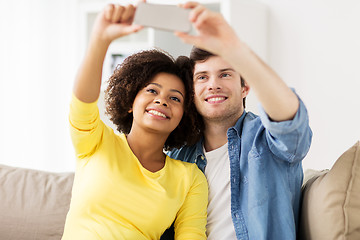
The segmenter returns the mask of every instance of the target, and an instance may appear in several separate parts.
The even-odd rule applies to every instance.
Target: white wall
[[[67,113],[72,84],[79,62],[79,35],[77,2],[73,0],[54,1],[56,0],[8,1],[1,0],[0,5],[2,12],[0,16],[0,101],[1,116],[0,121],[0,164],[5,164],[54,171],[69,171],[74,169],[74,156],[68,133]],[[283,0],[260,0],[269,8],[268,43],[268,62],[290,86],[295,87],[307,105],[314,134],[313,143],[309,154],[304,163],[304,168],[313,168],[317,169],[330,168],[338,156],[360,138],[360,98],[358,94],[360,87],[360,73],[358,69],[360,62],[360,14],[360,2],[356,0],[305,0],[301,1]]]
[[[305,0],[301,1],[281,0],[261,0],[269,9],[269,63],[289,85],[295,87],[307,105],[310,117],[310,123],[314,133],[312,146],[308,155],[303,164],[304,168],[312,168],[317,169],[330,168],[339,156],[347,149],[360,139],[360,73],[359,69],[360,63],[360,0],[345,0],[341,1],[329,0]]]
[[[5,1],[1,0],[0,31],[0,107],[1,111],[0,124],[0,163],[15,166],[20,166],[46,170],[63,171],[74,169],[73,151],[68,134],[67,115],[72,83],[78,63],[76,59],[77,54],[76,13],[76,1],[70,0],[57,1],[53,0],[35,0]]]

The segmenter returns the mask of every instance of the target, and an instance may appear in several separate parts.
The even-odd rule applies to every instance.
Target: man
[[[291,89],[237,37],[234,31],[220,14],[208,10],[199,4],[190,2],[182,7],[191,8],[190,19],[198,33],[194,37],[184,33],[176,33],[183,41],[196,46],[191,53],[191,58],[195,61],[194,74],[195,104],[203,120],[203,139],[194,146],[172,151],[169,155],[174,158],[196,163],[205,174],[209,184],[209,196],[207,232],[209,240],[232,239],[287,239],[295,239],[299,211],[300,193],[303,175],[301,162],[307,153],[311,143],[312,133],[308,124],[307,112],[303,103]],[[245,99],[249,92],[251,86],[261,104],[260,117],[244,110]]]

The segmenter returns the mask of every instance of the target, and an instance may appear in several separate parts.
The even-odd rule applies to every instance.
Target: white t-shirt
[[[208,240],[232,240],[236,239],[235,231],[231,215],[231,202],[230,179],[230,162],[228,154],[228,143],[219,148],[209,152],[204,151],[207,160],[207,164],[205,170],[205,174],[208,182],[209,190],[209,196],[207,224],[207,230]]]

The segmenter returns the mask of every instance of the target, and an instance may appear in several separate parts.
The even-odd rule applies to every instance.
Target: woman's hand
[[[94,24],[92,34],[90,38],[89,45],[86,54],[75,81],[74,88],[74,95],[80,100],[88,103],[93,102],[98,99],[100,91],[103,65],[104,59],[108,48],[111,42],[117,38],[121,37],[140,30],[143,27],[132,24],[136,8],[132,5],[123,6],[119,5],[109,4],[104,9],[97,17]]]
[[[136,10],[135,6],[130,4],[126,6],[115,4],[108,4],[104,9],[97,17],[94,25],[92,34],[92,38],[110,43],[114,40],[120,37],[139,31],[143,26],[135,25],[133,23],[134,15]]]

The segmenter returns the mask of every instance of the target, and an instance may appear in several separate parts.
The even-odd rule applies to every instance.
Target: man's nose
[[[220,90],[221,88],[220,82],[218,81],[221,80],[216,77],[211,77],[208,82],[208,90]]]

